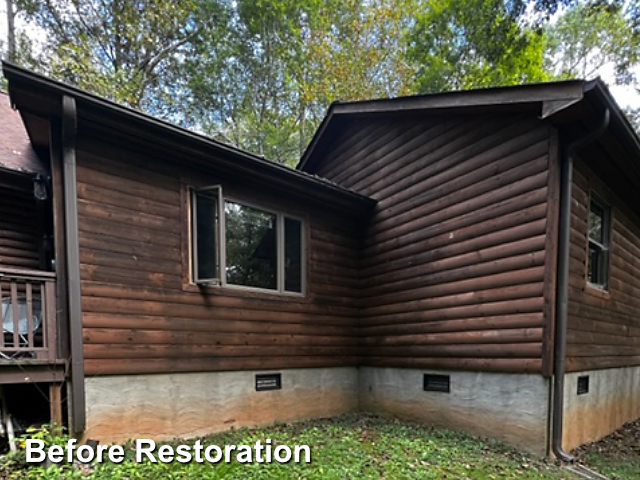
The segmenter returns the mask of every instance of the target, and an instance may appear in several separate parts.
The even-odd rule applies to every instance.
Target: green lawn
[[[582,456],[582,461],[590,468],[601,474],[606,476],[612,480],[640,480],[640,458],[637,456],[618,455],[614,456],[596,452]]]
[[[310,445],[312,453],[312,464],[224,464],[136,463],[130,459],[119,465],[104,463],[81,470],[71,466],[44,468],[38,467],[24,468],[17,459],[7,461],[0,469],[0,478],[37,480],[42,479],[153,479],[157,480],[202,479],[249,480],[320,479],[387,480],[404,479],[565,479],[574,478],[554,465],[526,456],[500,444],[445,430],[428,428],[417,424],[372,416],[349,416],[257,429],[243,429],[206,437],[204,443],[220,445],[241,444],[253,445],[258,440],[264,441],[269,437],[273,444],[296,445]]]

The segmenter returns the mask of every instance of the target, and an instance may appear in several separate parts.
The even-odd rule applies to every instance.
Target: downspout
[[[564,381],[566,366],[566,345],[568,314],[569,272],[570,230],[572,193],[573,158],[576,152],[599,138],[609,126],[610,110],[606,108],[599,126],[594,130],[575,140],[567,146],[561,158],[560,215],[558,251],[558,263],[556,305],[556,333],[554,347],[554,369],[552,423],[552,450],[556,457],[562,461],[567,462],[574,462],[574,457],[564,450],[562,445],[564,412]]]
[[[78,237],[78,218],[76,168],[76,150],[77,116],[75,98],[65,95],[62,99],[62,171],[64,191],[65,229],[67,267],[68,308],[71,366],[71,403],[72,427],[74,432],[84,431],[86,426],[86,407],[84,381],[84,361],[80,280],[79,244]]]

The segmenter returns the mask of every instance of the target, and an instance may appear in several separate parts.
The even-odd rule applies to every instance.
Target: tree
[[[313,0],[240,0],[233,6],[229,32],[217,54],[224,52],[222,56],[211,55],[211,49],[205,49],[189,61],[189,86],[185,100],[192,118],[200,122],[197,127],[217,138],[281,162],[295,163],[304,149],[329,104],[335,100],[352,100],[409,93],[408,85],[412,74],[404,62],[403,32],[411,17],[413,1],[409,0],[331,0],[324,2]]]
[[[181,63],[202,35],[216,29],[220,13],[215,2],[203,0],[182,0],[178,2],[171,0],[16,0],[27,20],[46,31],[47,41],[42,52],[24,61],[31,67],[51,76],[128,105],[153,111],[171,108],[173,93],[180,85]]]
[[[505,85],[546,80],[548,76],[542,66],[543,42],[541,34],[518,24],[518,19],[523,10],[518,2],[511,3],[500,0],[429,0],[409,35],[408,58],[416,67],[416,90],[422,93],[496,85]]]
[[[6,0],[5,3],[6,8],[7,26],[7,45],[6,58],[11,61],[15,61],[16,51],[16,39],[15,24],[16,10],[14,5],[13,0]]]
[[[564,13],[555,24],[551,24],[546,27],[547,46],[546,51],[546,68],[555,76],[561,78],[591,78],[601,73],[608,66],[614,70],[617,83],[626,84],[635,82],[632,69],[638,62],[640,34],[634,27],[631,15],[626,15],[621,2],[596,1],[578,4]]]

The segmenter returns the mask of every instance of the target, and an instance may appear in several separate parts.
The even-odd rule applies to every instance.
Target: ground
[[[640,480],[640,420],[626,424],[617,431],[597,442],[583,446],[573,452],[580,462],[613,480],[617,479],[624,480]]]
[[[527,456],[499,443],[445,430],[429,428],[423,425],[375,416],[350,415],[259,429],[241,429],[205,438],[205,443],[218,445],[245,444],[252,445],[258,440],[264,441],[269,437],[274,444],[295,445],[310,445],[312,453],[312,464],[222,464],[218,465],[189,463],[152,464],[127,461],[120,465],[104,463],[99,466],[80,469],[70,466],[46,470],[40,467],[25,469],[17,459],[7,461],[0,469],[0,478],[42,480],[81,478],[86,480],[145,479],[167,480],[184,479],[264,480],[303,479],[307,480],[334,479],[346,480],[447,479],[528,479],[535,480],[576,478],[554,464]]]

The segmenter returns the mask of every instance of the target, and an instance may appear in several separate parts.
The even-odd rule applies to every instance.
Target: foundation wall
[[[82,438],[98,439],[102,443],[122,442],[132,438],[148,438],[159,439],[195,437],[235,427],[252,426],[310,418],[316,418],[358,411],[358,372],[356,368],[297,369],[293,370],[161,374],[88,377],[85,381],[87,401],[87,428]],[[282,372],[282,389],[256,392],[255,387],[255,373],[269,373]]]
[[[563,444],[565,450],[570,450],[584,443],[595,441],[611,433],[625,423],[640,418],[640,367],[627,367],[621,368],[590,371],[568,374],[565,378],[565,390]],[[588,375],[589,391],[581,395],[577,395],[578,383],[578,378]]]
[[[547,453],[548,427],[549,383],[542,375],[455,371],[432,371],[408,369],[361,367],[360,372],[360,405],[363,410],[377,413],[395,415],[435,425],[469,432],[483,436],[491,437],[543,457]],[[450,393],[424,391],[423,386],[424,373],[450,374]]]

